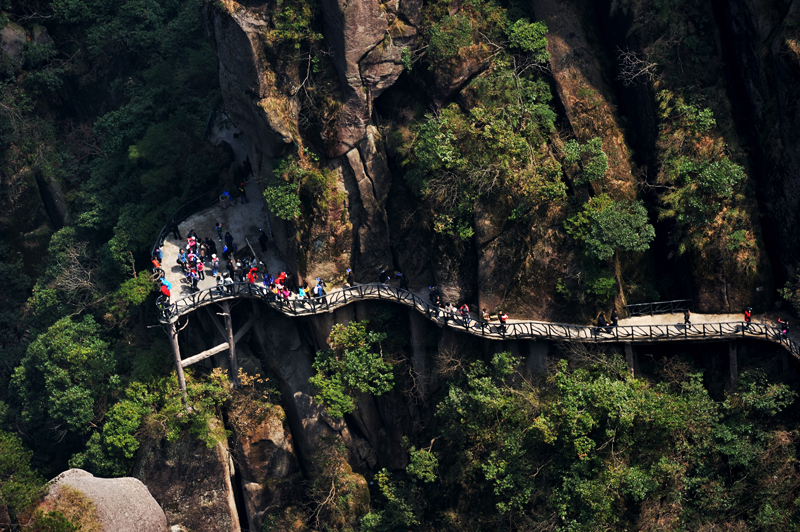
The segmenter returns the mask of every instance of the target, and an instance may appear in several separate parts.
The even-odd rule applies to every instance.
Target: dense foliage
[[[559,163],[550,156],[547,145],[555,129],[555,113],[550,105],[551,92],[538,67],[548,60],[544,24],[523,19],[510,21],[504,8],[494,2],[465,2],[457,14],[444,16],[427,29],[427,60],[431,68],[445,68],[449,65],[473,59],[476,53],[486,65],[486,71],[477,77],[462,91],[465,100],[460,104],[451,104],[435,114],[427,114],[423,122],[416,128],[414,140],[406,146],[407,181],[435,214],[430,222],[436,233],[466,240],[474,234],[472,216],[477,202],[498,196],[508,196],[524,210],[529,210],[546,202],[563,200],[566,193]],[[428,7],[428,16],[433,16],[435,5]]]
[[[313,366],[317,373],[309,379],[318,391],[317,400],[324,405],[331,417],[338,418],[354,410],[358,394],[367,393],[378,396],[388,391],[393,387],[392,365],[384,359],[379,344],[386,338],[385,334],[367,330],[367,321],[351,323],[347,325],[335,324],[331,332],[329,341],[330,349],[317,353]]]
[[[620,357],[584,356],[575,358],[572,365],[562,359],[555,373],[535,385],[516,371],[519,361],[505,352],[494,356],[490,364],[477,360],[447,385],[448,391],[437,406],[437,423],[427,430],[434,439],[431,456],[414,455],[404,474],[378,474],[378,508],[364,519],[367,530],[388,530],[399,526],[425,530],[503,529],[570,530],[695,530],[714,526],[758,530],[797,529],[800,520],[794,500],[800,493],[800,476],[797,471],[795,420],[791,407],[798,394],[787,384],[771,383],[759,372],[743,374],[739,387],[719,402],[712,399],[704,387],[701,375],[684,362],[673,363],[659,383],[630,377]],[[418,473],[421,459],[435,479]]]

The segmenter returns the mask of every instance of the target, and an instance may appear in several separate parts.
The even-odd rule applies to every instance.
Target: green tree
[[[616,201],[605,194],[591,198],[585,205],[582,211],[568,220],[565,225],[568,233],[584,244],[587,254],[599,260],[611,259],[616,253],[623,251],[642,252],[648,249],[650,242],[655,238],[655,230],[648,220],[647,212],[641,202],[623,201]]]
[[[18,435],[0,431],[0,504],[4,505],[8,510],[13,523],[17,523],[17,517],[30,508],[39,498],[43,494],[45,481],[31,466],[32,451],[25,449]]]
[[[97,401],[112,389],[119,380],[114,374],[115,362],[107,342],[101,339],[100,327],[90,315],[79,321],[74,321],[69,317],[61,319],[30,344],[20,366],[16,368],[12,380],[13,390],[20,400],[22,407],[22,418],[28,423],[46,429],[81,434],[87,432],[100,413],[97,408]]]
[[[389,391],[393,386],[392,365],[383,358],[380,344],[385,338],[386,334],[366,331],[367,321],[353,322],[347,325],[337,324],[332,329],[329,342],[330,349],[317,352],[313,366],[317,373],[309,380],[318,390],[317,400],[326,406],[328,413],[333,417],[338,418],[354,410],[357,393],[369,393],[373,395],[381,395]]]

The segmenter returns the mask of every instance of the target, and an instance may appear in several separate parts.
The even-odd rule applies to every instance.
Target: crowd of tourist
[[[217,223],[214,229],[222,249],[220,254],[226,263],[223,272],[216,242],[210,238],[199,238],[193,228],[187,235],[186,246],[179,250],[176,262],[184,276],[182,280],[192,292],[199,291],[198,282],[205,279],[206,272],[210,269],[210,274],[215,280],[216,289],[220,294],[233,293],[235,283],[249,283],[258,287],[259,291],[280,301],[286,301],[293,299],[323,298],[324,303],[326,283],[318,277],[314,287],[310,288],[307,281],[297,282],[291,274],[283,271],[274,276],[268,271],[264,263],[252,254],[248,257],[237,257],[238,245],[230,231],[224,231],[221,223]],[[162,248],[156,248],[152,260],[153,270],[159,272],[161,297],[159,302],[162,307],[169,306],[173,287],[165,278],[162,265],[164,256]],[[266,250],[268,238],[263,230],[259,230],[259,241],[262,251]],[[178,237],[181,235],[173,230]]]

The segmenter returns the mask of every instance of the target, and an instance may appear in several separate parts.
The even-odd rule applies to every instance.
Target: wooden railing
[[[693,301],[690,299],[676,300],[658,302],[653,302],[625,305],[625,308],[629,317],[644,315],[649,315],[681,312],[685,310],[691,310]]]
[[[792,354],[800,359],[800,346],[784,335],[778,328],[765,324],[737,322],[707,323],[698,324],[688,327],[682,324],[632,325],[599,327],[532,321],[514,322],[503,325],[471,319],[467,322],[457,313],[448,313],[409,291],[400,288],[378,284],[364,284],[335,290],[323,297],[285,300],[268,291],[262,286],[249,283],[235,283],[201,290],[167,305],[159,301],[160,322],[170,323],[204,305],[237,298],[257,298],[276,310],[290,316],[307,316],[331,311],[357,301],[380,300],[401,304],[414,309],[440,325],[452,327],[474,335],[495,339],[544,339],[558,341],[601,342],[633,342],[694,341],[745,338],[761,339],[780,344]]]

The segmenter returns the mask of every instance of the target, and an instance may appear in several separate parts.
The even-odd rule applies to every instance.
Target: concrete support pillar
[[[730,382],[731,390],[735,389],[738,383],[738,344],[735,340],[729,342],[729,360]]]
[[[637,363],[636,356],[632,343],[625,343],[624,346],[626,361],[629,371],[632,377],[636,376]]]
[[[178,332],[174,322],[169,324],[167,332],[172,347],[177,374],[182,394],[183,402],[185,403],[187,399],[186,386],[184,373],[182,365],[178,337]]]
[[[227,339],[229,346],[231,377],[231,382],[234,387],[238,386],[238,365],[236,357],[236,348],[232,326],[231,307],[229,300],[221,302],[225,324]]]

